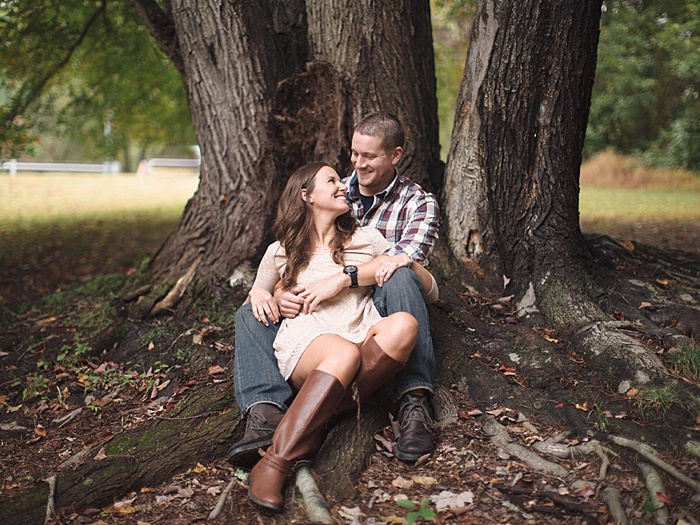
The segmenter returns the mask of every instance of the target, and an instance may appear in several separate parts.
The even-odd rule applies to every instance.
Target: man
[[[396,117],[383,113],[371,113],[359,122],[353,133],[351,159],[355,171],[344,181],[348,187],[348,199],[353,214],[363,226],[374,226],[393,244],[378,271],[378,275],[389,275],[388,279],[374,291],[374,303],[383,317],[399,311],[411,313],[419,322],[418,341],[406,366],[395,378],[395,398],[398,402],[397,416],[399,432],[395,449],[396,458],[413,462],[433,449],[432,422],[429,396],[433,391],[436,366],[422,284],[409,265],[424,263],[436,239],[439,220],[439,208],[434,196],[406,178],[398,176],[396,167],[402,157],[406,133]],[[287,403],[293,395],[292,389],[279,373],[273,345],[279,324],[277,319],[261,323],[254,318],[250,304],[246,303],[236,312],[236,337],[234,365],[235,394],[242,412],[247,415],[245,435],[229,449],[228,459],[233,465],[250,466],[259,458],[257,450],[271,445],[274,431],[287,408]],[[304,290],[299,288],[275,293],[280,313],[285,317],[292,318],[299,314],[304,301],[300,295]]]

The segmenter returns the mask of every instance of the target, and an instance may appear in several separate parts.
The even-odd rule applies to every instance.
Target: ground
[[[86,450],[97,460],[114,435],[164,417],[187,390],[228,381],[234,350],[216,329],[216,320],[202,318],[179,335],[194,340],[210,357],[207,369],[168,365],[152,359],[141,367],[126,357],[120,362],[115,352],[106,360],[70,342],[73,328],[63,316],[53,314],[50,302],[44,301],[14,317],[0,338],[0,501],[8,500],[70,466]],[[454,388],[458,416],[441,424],[435,452],[414,466],[400,462],[391,456],[391,425],[375,437],[377,450],[356,488],[356,497],[348,501],[329,501],[331,512],[338,523],[402,523],[412,510],[396,502],[399,498],[419,504],[429,498],[434,523],[515,524],[568,524],[613,523],[608,510],[598,497],[600,463],[594,456],[557,461],[581,480],[576,485],[536,472],[494,444],[483,433],[481,412]],[[146,524],[188,524],[206,521],[226,487],[232,484],[219,516],[210,523],[307,523],[295,489],[290,489],[287,512],[281,517],[259,511],[247,500],[245,476],[222,459],[201,463],[160,486],[146,487],[125,495],[109,507],[97,509],[61,509],[57,523]],[[0,259],[0,295],[6,304],[35,299],[46,293],[69,289],[102,273],[126,275],[137,271],[133,263],[143,253],[154,253],[163,236],[141,232],[124,239],[112,238],[90,248],[54,237],[38,250],[46,255],[41,261]],[[641,225],[620,223],[609,227],[605,233],[699,256],[700,224],[649,222]],[[635,524],[653,523],[635,464],[638,459],[632,453],[614,458],[605,482],[621,489],[623,505]],[[534,421],[524,421],[511,411],[497,408],[491,415],[506,426],[515,440],[525,446],[559,432]],[[687,489],[665,476],[666,488],[661,497],[671,500],[671,523],[697,523],[700,509],[689,502]],[[154,321],[147,327],[151,334],[167,328]],[[697,477],[700,466],[686,463],[683,468]],[[156,340],[143,342],[147,352],[159,344]],[[417,523],[431,519],[427,509]],[[623,414],[606,414],[602,417],[627,417]],[[33,341],[21,348],[17,341]],[[489,315],[481,308],[474,315]],[[88,311],[89,298],[84,300],[84,310]]]

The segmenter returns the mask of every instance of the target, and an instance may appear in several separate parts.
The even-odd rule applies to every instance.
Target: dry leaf
[[[153,342],[149,342],[147,349],[149,350],[149,351],[154,349],[155,348],[155,344]]]
[[[204,466],[200,464],[202,463],[197,463],[197,465],[193,468],[193,472],[198,473],[198,474],[206,471],[207,469],[208,468]]]
[[[225,370],[219,365],[216,365],[209,367],[208,371],[209,375],[213,375],[225,373]]]
[[[589,411],[588,407],[587,406],[587,402],[584,402],[584,404],[575,404],[575,408],[582,411]]]
[[[93,457],[94,461],[101,461],[106,460],[108,456],[106,454],[105,447],[101,447],[100,449],[94,458]]]
[[[639,393],[638,389],[632,388],[626,392],[626,396],[629,398],[634,397]]]
[[[407,489],[413,486],[414,482],[411,480],[407,480],[400,476],[396,478],[391,482],[391,485],[397,488],[403,489]]]
[[[468,504],[473,504],[473,493],[469,491],[466,491],[459,494],[455,494],[449,491],[443,491],[439,494],[430,496],[430,501],[435,504],[437,512],[440,512],[444,510],[463,507]]]
[[[648,308],[652,306],[652,303],[644,301],[640,304],[639,308],[643,309],[644,308]]]
[[[660,502],[665,504],[668,505],[672,505],[673,503],[672,502],[665,493],[658,491],[656,493],[657,498]]]
[[[427,486],[434,485],[438,483],[437,479],[434,478],[429,476],[423,476],[419,475],[417,476],[413,476],[412,479],[416,484]]]
[[[34,431],[36,435],[42,437],[46,436],[47,432],[45,428],[41,425],[37,425],[36,427],[35,425]]]
[[[8,406],[7,409],[7,413],[13,413],[17,411],[21,408],[22,408],[22,404],[15,406]]]

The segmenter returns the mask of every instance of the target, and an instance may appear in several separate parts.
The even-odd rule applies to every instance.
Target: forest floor
[[[195,319],[185,336],[201,339],[203,351],[212,355],[207,368],[173,366],[151,359],[140,370],[101,356],[81,355],[80,344],[66,345],[77,333],[42,295],[86,283],[99,274],[130,275],[137,271],[132,262],[143,253],[153,254],[166,233],[155,231],[105,239],[87,248],[79,242],[48,235],[45,246],[35,247],[43,256],[40,261],[0,258],[0,314],[4,305],[32,304],[14,317],[0,337],[0,500],[11,499],[67,467],[86,450],[98,461],[112,435],[168,416],[168,408],[188,389],[231,380],[233,344],[217,337],[215,326],[206,318]],[[415,466],[403,463],[391,456],[391,425],[376,437],[377,450],[356,487],[354,500],[328,502],[336,523],[359,524],[404,523],[411,510],[396,500],[410,500],[419,506],[427,498],[430,502],[416,522],[531,525],[613,523],[608,510],[598,497],[599,462],[589,457],[559,461],[580,481],[574,485],[537,472],[493,445],[482,431],[480,414],[474,404],[454,389],[459,415],[439,428],[435,452]],[[131,524],[187,524],[205,522],[228,485],[232,484],[219,516],[209,523],[307,523],[297,492],[289,494],[286,513],[280,517],[256,509],[248,500],[245,473],[235,470],[222,458],[213,462],[203,462],[159,486],[141,488],[100,509],[61,509],[56,523]],[[700,260],[700,222],[637,221],[605,225],[605,234],[670,249]],[[644,496],[634,456],[614,458],[605,483],[621,488],[623,504],[635,524],[653,524],[648,500]],[[537,421],[523,421],[508,409],[497,409],[493,413],[524,446],[557,433],[558,429],[540,428]],[[666,493],[673,523],[694,525],[700,517],[700,509],[691,505],[683,488],[668,479]],[[91,300],[75,296],[73,305],[80,310]],[[590,417],[628,417],[624,414],[595,414],[589,406]],[[700,466],[685,464],[684,470],[697,476]],[[16,342],[22,339],[35,342],[19,349]],[[473,315],[490,316],[482,307]],[[584,232],[599,226],[583,223]],[[438,512],[433,518],[427,509]]]

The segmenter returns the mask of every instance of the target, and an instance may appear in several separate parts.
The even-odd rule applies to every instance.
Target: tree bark
[[[512,0],[501,2],[480,2],[472,28],[471,43],[456,111],[455,123],[447,166],[444,196],[446,223],[445,232],[451,249],[457,257],[475,259],[487,270],[514,278],[514,289],[524,294],[530,282],[537,283],[548,275],[567,276],[567,282],[575,286],[587,254],[578,219],[579,170],[594,76],[601,0],[590,0],[585,2],[532,0],[521,2]]]
[[[174,0],[161,10],[148,0],[133,0],[161,47],[176,48],[182,59],[181,70],[202,155],[200,186],[187,206],[179,226],[156,255],[151,265],[157,278],[172,280],[179,278],[202,255],[195,282],[226,279],[244,261],[256,261],[270,240],[269,233],[279,192],[292,170],[315,159],[335,164],[343,175],[349,171],[350,136],[355,122],[367,112],[381,110],[396,113],[407,127],[408,147],[400,170],[432,190],[439,188],[442,174],[439,158],[436,87],[428,1],[395,3],[362,1],[315,2],[263,0],[248,2],[219,2],[212,0]],[[163,29],[173,26],[175,35]]]

